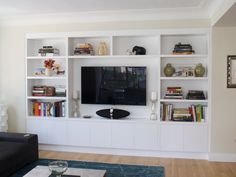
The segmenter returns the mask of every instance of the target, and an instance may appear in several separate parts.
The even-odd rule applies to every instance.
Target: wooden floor
[[[164,158],[142,157],[119,156],[91,154],[79,153],[55,152],[49,151],[40,151],[40,158],[58,159],[71,160],[89,161],[96,162],[114,163],[133,164],[146,165],[161,166],[165,166],[165,177],[236,177],[236,163],[223,163],[209,162],[205,160],[198,160],[180,159]]]

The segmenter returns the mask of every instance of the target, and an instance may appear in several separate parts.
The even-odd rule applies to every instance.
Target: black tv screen
[[[82,94],[81,103],[84,104],[101,104],[124,105],[146,105],[146,67],[130,67],[121,66],[117,67],[81,67],[81,90]]]

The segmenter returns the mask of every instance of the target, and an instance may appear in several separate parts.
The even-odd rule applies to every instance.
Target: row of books
[[[167,89],[165,93],[164,99],[184,99],[184,97],[183,92],[181,87],[167,87]],[[201,90],[189,90],[186,96],[186,99],[193,100],[205,100],[206,98],[203,91]]]
[[[59,87],[45,86],[40,85],[38,86],[33,86],[32,91],[32,96],[58,96],[65,97],[66,95],[66,89],[64,88]]]
[[[162,121],[179,121],[198,122],[205,122],[207,111],[207,106],[198,104],[199,105],[191,105],[190,107],[186,108],[173,108],[173,104],[161,104],[160,109],[160,117]]]
[[[65,106],[65,101],[48,102],[36,101],[32,101],[32,106],[31,111],[32,111],[31,115],[33,116],[52,117],[65,117],[65,110],[66,104]]]

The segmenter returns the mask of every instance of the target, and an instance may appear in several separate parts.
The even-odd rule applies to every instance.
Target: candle
[[[157,100],[157,93],[153,91],[151,93],[151,100],[154,100],[152,101]]]
[[[75,99],[79,99],[79,92],[76,90],[74,90],[73,93],[72,98]]]

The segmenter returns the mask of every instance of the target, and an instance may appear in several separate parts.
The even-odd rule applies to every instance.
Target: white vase
[[[52,69],[46,68],[45,71],[45,75],[47,76],[51,76],[52,74]]]

